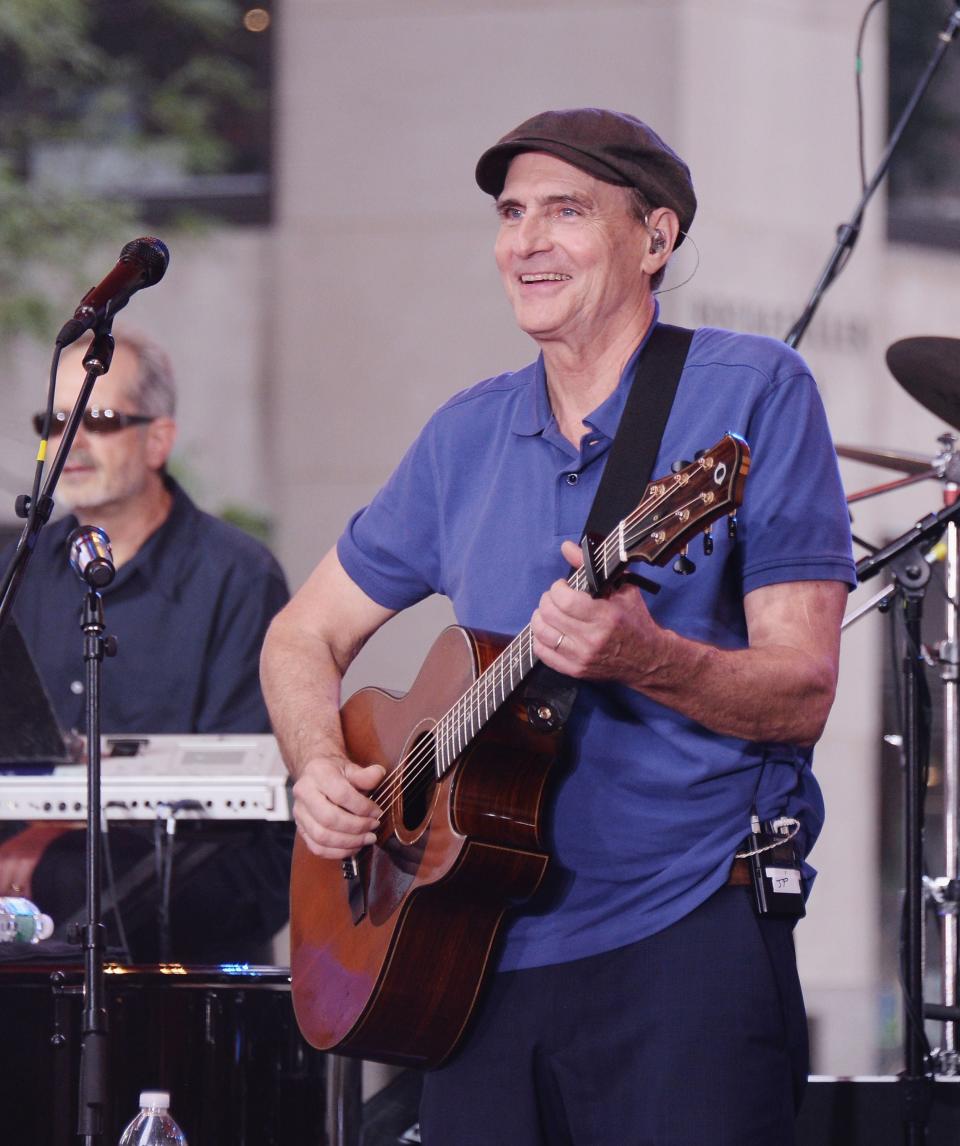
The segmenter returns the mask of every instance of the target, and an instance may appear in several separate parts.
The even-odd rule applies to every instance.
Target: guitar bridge
[[[352,919],[355,925],[360,923],[366,917],[366,895],[357,855],[341,861],[342,874],[348,883],[347,896]]]

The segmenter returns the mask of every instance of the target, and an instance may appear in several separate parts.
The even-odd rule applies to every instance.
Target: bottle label
[[[0,902],[0,942],[22,942],[35,943],[49,935],[52,928],[48,917],[44,916],[33,902],[23,897],[1,897]]]

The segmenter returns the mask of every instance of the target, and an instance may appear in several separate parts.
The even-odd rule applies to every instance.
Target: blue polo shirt
[[[499,966],[507,970],[572,960],[637,941],[684,917],[725,882],[734,851],[747,832],[753,802],[764,819],[787,813],[800,818],[808,849],[821,829],[823,808],[808,749],[724,737],[624,686],[583,683],[567,729],[564,763],[554,790],[547,836],[553,861],[545,887],[509,924]],[[403,609],[433,592],[449,596],[461,625],[513,635],[527,624],[543,590],[568,571],[559,544],[580,537],[619,421],[637,355],[633,355],[615,392],[590,415],[578,450],[562,436],[549,406],[542,358],[519,371],[493,377],[455,396],[435,413],[373,502],[352,518],[337,545],[347,575],[374,600],[391,609]],[[711,557],[690,546],[698,570],[690,577],[644,566],[642,572],[663,587],[647,603],[658,624],[723,649],[748,645],[742,597],[760,586],[798,580],[837,580],[855,585],[847,510],[822,404],[809,369],[796,353],[772,339],[701,327],[694,336],[653,472],[658,477],[732,430],[747,439],[753,454],[735,541],[718,527]]]

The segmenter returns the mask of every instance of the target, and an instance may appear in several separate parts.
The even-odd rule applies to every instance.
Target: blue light
[[[251,968],[249,963],[221,963],[220,970],[224,973],[230,975],[251,975]]]

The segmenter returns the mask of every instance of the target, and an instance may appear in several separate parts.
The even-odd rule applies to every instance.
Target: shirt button
[[[566,480],[567,484],[571,485],[576,485],[579,479],[579,474],[572,472],[566,475]]]
[[[73,695],[81,695],[84,691],[84,686],[82,682],[78,680],[75,680],[70,683],[70,690]]]

